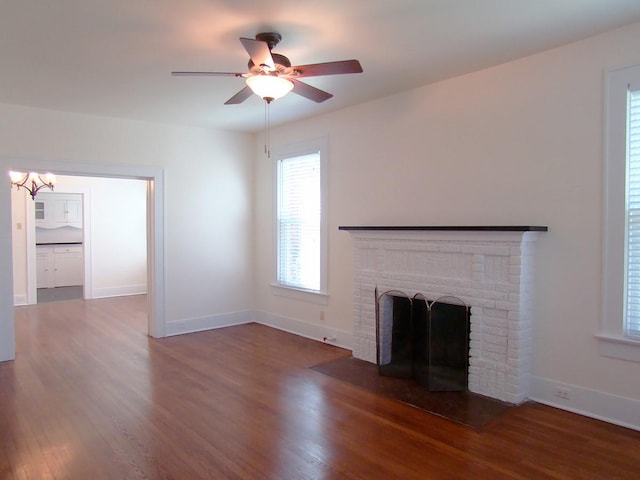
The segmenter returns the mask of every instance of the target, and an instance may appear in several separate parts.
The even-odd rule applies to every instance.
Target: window
[[[324,188],[326,174],[323,143],[317,141],[301,145],[290,146],[279,151],[274,154],[276,165],[276,286],[308,293],[326,294],[326,226],[325,215],[323,214]]]
[[[606,98],[606,121],[605,196],[603,298],[600,351],[604,355],[640,362],[640,65],[608,71],[607,75]]]
[[[626,167],[627,174],[626,189],[626,258],[625,265],[626,269],[624,331],[627,336],[640,339],[640,90],[629,91],[627,105],[627,133],[626,148],[627,152]]]

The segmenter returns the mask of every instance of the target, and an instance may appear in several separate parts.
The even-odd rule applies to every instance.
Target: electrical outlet
[[[555,396],[562,399],[566,400],[570,400],[570,398],[571,390],[568,388],[560,386],[556,386],[555,392]]]
[[[320,321],[324,321],[325,317],[325,313],[324,310],[321,310],[320,313]]]

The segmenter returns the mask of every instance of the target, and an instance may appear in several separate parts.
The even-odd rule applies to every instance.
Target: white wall
[[[0,104],[0,167],[6,179],[6,171],[39,162],[161,167],[164,172],[164,225],[165,313],[168,333],[175,333],[216,323],[244,320],[252,307],[252,260],[251,237],[252,232],[251,191],[253,183],[251,164],[250,136],[246,134],[102,118]],[[13,343],[10,195],[7,181],[0,184],[0,285],[3,289],[0,298],[0,360],[12,357],[9,343]]]
[[[256,139],[256,231],[261,233],[256,242],[256,306],[264,317],[297,320],[300,325],[311,324],[316,330],[352,331],[352,247],[348,232],[338,232],[338,225],[509,225],[548,225],[550,229],[537,243],[536,279],[535,341],[533,357],[533,398],[640,428],[640,364],[599,356],[597,339],[600,319],[603,214],[603,86],[605,68],[640,62],[640,23],[626,28],[520,60],[344,110],[272,130],[272,143],[279,145],[324,135],[329,139],[329,218],[330,230],[329,305],[319,306],[275,296],[270,289],[273,263],[272,196],[272,162],[260,155],[260,139]],[[569,385],[573,397],[568,401],[553,397],[555,385]],[[619,412],[597,406],[604,401],[609,406],[619,401],[624,405]],[[325,322],[320,320],[320,310],[325,310]]]
[[[90,179],[91,193],[90,217],[91,221],[91,265],[93,298],[121,294],[146,292],[146,182],[133,179],[107,179]]]
[[[13,188],[11,194],[11,213],[13,256],[13,274],[14,304],[27,304],[27,218],[27,195]]]

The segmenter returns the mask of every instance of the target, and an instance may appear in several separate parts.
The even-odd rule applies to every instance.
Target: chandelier
[[[16,185],[17,189],[23,188],[27,190],[34,200],[38,191],[45,187],[53,190],[56,180],[55,176],[51,173],[47,173],[43,175],[35,172],[26,173],[13,171],[9,172],[12,185]]]

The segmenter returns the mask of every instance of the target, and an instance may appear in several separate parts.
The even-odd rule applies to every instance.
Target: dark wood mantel
[[[506,226],[339,226],[339,230],[352,231],[474,231],[497,232],[526,232],[530,231],[541,232],[549,231],[547,226],[512,226],[508,225]]]

